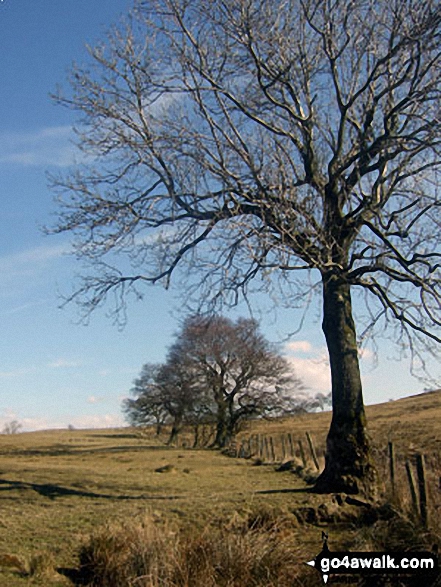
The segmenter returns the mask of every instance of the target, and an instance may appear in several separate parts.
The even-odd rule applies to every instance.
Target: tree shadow
[[[180,496],[147,495],[143,494],[137,495],[114,495],[80,490],[49,483],[43,484],[31,483],[19,481],[12,481],[4,479],[0,479],[0,491],[25,490],[32,490],[43,496],[53,500],[60,497],[71,496],[83,497],[96,499],[97,498],[115,500],[172,500],[179,499]]]
[[[81,586],[87,586],[90,582],[90,577],[88,573],[81,569],[73,568],[66,568],[62,567],[56,569],[57,573],[66,577],[76,586],[80,587]]]
[[[256,491],[253,493],[260,494],[281,494],[292,493],[296,494],[307,493],[313,493],[313,488],[311,487],[307,487],[303,488],[290,488],[282,489],[264,490]]]
[[[115,453],[130,451],[131,452],[139,452],[157,450],[170,450],[175,447],[152,445],[131,445],[107,447],[89,448],[80,448],[74,445],[69,447],[64,446],[60,447],[52,446],[54,447],[20,450],[12,451],[8,450],[0,451],[0,455],[5,456],[62,456],[72,456],[92,454]]]

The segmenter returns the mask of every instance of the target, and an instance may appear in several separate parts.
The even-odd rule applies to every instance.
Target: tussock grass
[[[27,575],[32,578],[44,580],[46,579],[50,580],[54,576],[55,572],[56,563],[55,558],[52,553],[46,551],[44,552],[38,552],[32,555],[29,561]]]
[[[277,508],[263,508],[250,511],[243,515],[236,514],[229,522],[199,530],[186,526],[180,528],[161,524],[149,517],[121,524],[109,524],[94,532],[82,549],[80,558],[84,580],[89,587],[277,587],[316,586],[320,584],[319,574],[303,564],[311,558],[311,553],[302,546],[295,517]],[[440,537],[428,532],[393,508],[382,508],[386,510],[375,523],[358,530],[352,538],[351,551],[414,552],[429,551],[441,546]],[[427,576],[393,578],[385,576],[357,577],[354,583],[360,586],[388,585],[415,586],[420,579],[426,587],[438,586],[441,579],[438,571]]]
[[[286,520],[281,519],[281,526],[267,513],[256,515],[235,528],[208,528],[198,532],[187,527],[179,531],[167,526],[155,524],[150,518],[118,525],[107,525],[93,534],[89,541],[82,549],[80,559],[84,576],[90,586],[97,587],[230,587],[292,587],[296,585],[315,585],[317,578],[304,567],[305,554],[286,526]]]

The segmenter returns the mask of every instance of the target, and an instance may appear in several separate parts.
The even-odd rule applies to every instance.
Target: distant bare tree
[[[321,392],[318,392],[313,395],[307,394],[306,391],[303,395],[296,398],[296,405],[297,409],[306,412],[324,411],[326,408],[330,408],[332,405],[332,397],[331,393],[325,394]]]
[[[12,420],[4,425],[2,430],[2,434],[12,435],[13,434],[18,434],[21,430],[23,426],[20,422],[16,420]]]
[[[441,119],[441,6],[437,0],[276,0],[272,3],[261,0],[139,0],[126,26],[114,31],[103,44],[91,51],[92,65],[71,72],[72,93],[58,100],[82,115],[78,129],[79,145],[87,157],[71,175],[53,180],[62,195],[58,231],[75,233],[75,253],[91,265],[75,295],[89,312],[115,293],[122,308],[129,293],[140,295],[141,284],[162,283],[166,288],[180,266],[188,277],[189,289],[209,301],[235,303],[255,282],[257,287],[281,287],[291,306],[307,301],[312,284],[319,284],[323,303],[323,329],[328,347],[332,382],[333,416],[328,438],[325,469],[315,486],[318,491],[371,491],[376,477],[369,453],[351,291],[364,293],[366,308],[363,335],[386,332],[423,362],[426,352],[438,351],[440,318],[440,209],[439,182]]]
[[[163,427],[170,415],[167,411],[164,404],[164,390],[157,380],[161,366],[160,364],[144,364],[140,375],[134,382],[132,393],[136,398],[127,398],[123,403],[123,409],[129,422],[134,426],[145,425],[155,425],[157,436],[161,433]]]
[[[144,364],[139,378],[135,380],[132,392],[136,397],[126,399],[123,403],[123,409],[130,423],[136,426],[154,424],[158,435],[160,433],[164,424],[170,424],[171,428],[168,444],[175,443],[183,426],[188,423],[200,400],[200,390],[190,372],[170,356],[165,364]]]

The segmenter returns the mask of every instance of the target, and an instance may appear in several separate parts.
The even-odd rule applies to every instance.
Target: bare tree
[[[323,329],[328,346],[332,379],[333,415],[327,443],[326,466],[316,485],[317,491],[369,491],[376,480],[367,438],[351,291],[365,293],[367,319],[362,335],[386,331],[415,354],[425,345],[435,352],[439,343],[440,310],[439,213],[441,8],[436,0],[276,0],[272,3],[261,0],[140,0],[126,25],[110,34],[106,42],[91,51],[91,66],[71,72],[72,92],[58,100],[82,114],[78,130],[79,145],[87,157],[71,175],[54,181],[62,194],[58,232],[74,232],[76,254],[91,265],[75,295],[90,311],[105,301],[110,292],[118,294],[121,305],[129,293],[138,293],[142,283],[161,283],[167,287],[179,267],[189,275],[188,285],[205,299],[235,303],[240,294],[247,294],[252,283],[287,287],[292,305],[306,299],[309,280],[319,285],[323,301]]]
[[[158,382],[164,391],[163,393],[164,407],[172,417],[172,426],[169,443],[175,442],[179,433],[184,425],[190,425],[196,427],[205,422],[213,421],[213,403],[207,389],[204,385],[195,366],[184,356],[177,354],[172,346],[168,354],[166,362],[161,368],[158,378]]]
[[[332,396],[330,392],[326,394],[318,392],[313,395],[305,391],[305,393],[296,397],[296,408],[298,413],[301,413],[323,411],[327,408],[331,408],[332,404]]]
[[[143,366],[140,375],[134,382],[132,393],[135,397],[124,400],[123,405],[123,409],[129,422],[134,426],[147,425],[155,425],[157,436],[161,433],[163,427],[170,415],[166,409],[164,403],[164,390],[158,382],[158,376],[162,365],[148,363]]]
[[[9,435],[18,434],[21,430],[23,426],[20,422],[16,420],[12,420],[4,425],[2,431],[3,434]]]
[[[186,319],[177,335],[175,342],[170,348],[164,365],[145,364],[132,390],[136,398],[124,400],[124,410],[129,420],[134,425],[171,422],[170,442],[175,442],[183,425],[191,425],[195,432],[195,445],[198,441],[200,425],[215,424],[217,432],[212,446],[222,448],[234,437],[243,421],[258,416],[285,415],[298,404],[294,392],[301,388],[301,384],[293,375],[287,362],[260,333],[255,320],[239,319],[235,322],[223,317],[204,317],[196,315]]]
[[[178,337],[170,352],[176,364],[185,365],[184,370],[192,374],[199,385],[202,393],[208,394],[208,399],[204,403],[209,411],[216,413],[216,435],[213,445],[222,448],[233,438],[244,420],[259,416],[286,414],[294,404],[295,391],[301,388],[301,383],[294,376],[287,362],[265,338],[260,332],[256,321],[240,318],[235,322],[225,317],[217,316],[213,317],[193,316],[185,321]]]

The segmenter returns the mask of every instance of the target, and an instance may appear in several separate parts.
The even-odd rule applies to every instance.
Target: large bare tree
[[[86,157],[70,176],[54,180],[62,194],[58,231],[74,232],[76,253],[91,266],[76,294],[89,311],[104,301],[111,291],[122,301],[144,283],[161,283],[167,287],[181,266],[189,287],[206,299],[234,302],[255,283],[289,287],[291,304],[306,298],[309,277],[320,279],[323,306],[323,329],[328,346],[332,379],[333,416],[327,442],[326,467],[316,486],[318,491],[370,491],[375,480],[367,439],[351,293],[358,290],[365,295],[366,334],[390,326],[395,339],[416,352],[426,342],[433,352],[440,342],[440,223],[439,218],[441,8],[437,0],[211,0],[139,0],[127,23],[115,30],[101,46],[91,50],[91,64],[71,72],[71,92],[57,99],[81,113],[77,137]]]

